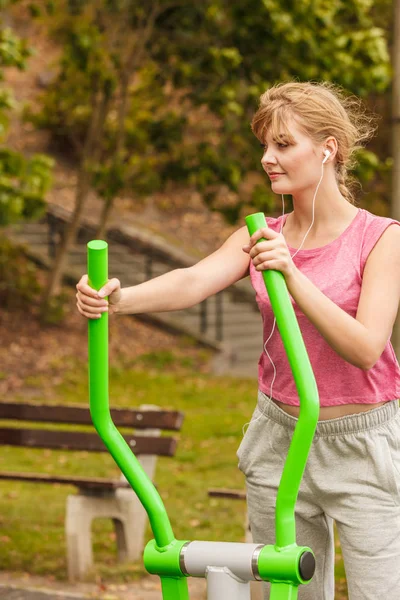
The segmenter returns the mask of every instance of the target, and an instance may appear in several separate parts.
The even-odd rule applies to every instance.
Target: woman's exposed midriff
[[[325,407],[320,407],[319,420],[325,420],[339,418],[350,415],[365,412],[384,405],[387,401],[374,404],[348,404]],[[273,399],[273,402],[286,413],[298,419],[300,407],[296,406],[288,405]]]

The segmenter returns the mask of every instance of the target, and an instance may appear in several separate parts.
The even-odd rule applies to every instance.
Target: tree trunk
[[[139,40],[135,40],[132,47],[129,46],[129,41],[132,37],[128,26],[125,32],[126,34],[126,43],[128,50],[128,55],[120,73],[121,97],[118,109],[118,123],[116,139],[115,158],[116,163],[120,160],[124,160],[123,151],[124,151],[126,134],[125,121],[128,108],[129,92],[129,84],[131,76],[143,59],[146,51],[146,45],[153,34],[154,30],[155,21],[162,11],[159,2],[154,1],[150,12],[147,16],[143,13],[142,31]],[[105,238],[107,225],[113,206],[115,198],[110,198],[104,201],[104,205],[95,236],[98,240]]]
[[[116,144],[114,156],[114,163],[118,165],[118,161],[123,161],[124,159],[123,153],[125,144],[126,133],[125,122],[128,104],[129,86],[129,70],[125,68],[121,74],[121,97],[118,109],[118,126],[116,138]],[[110,214],[111,214],[114,202],[114,198],[107,198],[104,202],[103,208],[97,229],[95,235],[96,239],[104,239],[106,235],[106,229]]]
[[[400,221],[400,0],[394,0],[393,7],[394,12],[393,19],[393,47],[392,54],[393,74],[392,97],[392,155],[393,159],[392,180],[391,217]],[[400,317],[398,314],[393,331],[392,342],[398,360],[400,360]],[[398,274],[393,275],[398,277]]]
[[[88,175],[82,167],[80,174],[77,189],[75,208],[70,222],[65,228],[64,234],[60,243],[58,246],[54,264],[50,273],[46,288],[41,301],[41,312],[43,316],[47,310],[51,298],[59,293],[66,264],[68,255],[68,250],[75,239],[81,220],[86,199],[90,188]]]
[[[101,150],[101,143],[103,132],[103,125],[110,103],[110,97],[105,92],[99,93],[95,90],[93,96],[93,102],[94,106],[91,121],[90,121],[81,160],[76,193],[75,206],[70,223],[66,225],[62,240],[58,247],[53,267],[49,275],[48,281],[41,300],[41,314],[44,318],[51,298],[59,293],[65,268],[69,248],[75,240],[77,231],[78,231],[87,197],[90,190],[90,176],[88,168],[89,163],[98,160]]]
[[[113,206],[113,198],[109,198],[111,199],[104,200],[103,208],[97,229],[95,235],[96,239],[105,239],[106,235],[106,229],[110,214],[111,214]]]

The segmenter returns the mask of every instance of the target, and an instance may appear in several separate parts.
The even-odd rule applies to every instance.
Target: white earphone
[[[322,163],[323,165],[326,162],[331,154],[332,153],[328,150],[325,150],[324,153],[325,157]]]

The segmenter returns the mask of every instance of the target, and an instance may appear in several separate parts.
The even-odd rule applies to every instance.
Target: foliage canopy
[[[79,161],[95,104],[103,101],[104,119],[98,139],[96,157],[88,161],[92,184],[103,198],[109,200],[123,192],[139,197],[161,189],[170,181],[197,186],[211,207],[218,207],[232,222],[238,218],[243,205],[250,204],[259,210],[273,210],[275,198],[256,177],[244,192],[241,184],[259,163],[259,147],[250,130],[249,123],[261,93],[270,85],[284,80],[314,81],[329,80],[366,99],[371,92],[382,93],[389,87],[391,71],[385,30],[376,25],[371,0],[338,0],[334,2],[302,0],[243,0],[239,3],[217,0],[194,3],[184,0],[153,0],[142,5],[132,0],[62,0],[51,19],[52,29],[64,48],[56,79],[43,96],[43,110],[34,118],[37,124],[48,129]],[[361,150],[356,176],[364,183],[374,171],[388,169],[373,153]],[[221,190],[226,190],[229,201],[221,200]],[[383,9],[389,11],[386,0],[382,0]]]
[[[44,197],[51,184],[51,171],[54,161],[41,153],[26,159],[22,154],[11,149],[5,145],[10,111],[15,110],[17,106],[11,92],[4,85],[4,69],[12,67],[22,70],[26,68],[27,60],[32,52],[25,41],[17,37],[9,26],[0,29],[0,188],[0,225],[6,225],[20,219],[28,219],[37,217],[44,210]],[[2,0],[0,8],[4,8],[15,1]]]

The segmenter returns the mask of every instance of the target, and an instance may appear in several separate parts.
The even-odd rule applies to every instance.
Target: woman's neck
[[[317,206],[317,201],[314,212],[313,236],[339,228],[343,225],[350,223],[358,212],[358,208],[351,204],[342,196],[335,201]],[[291,230],[295,234],[305,233],[311,225],[313,216],[312,206],[298,206],[294,200],[294,207],[293,212],[288,215],[285,226]]]

